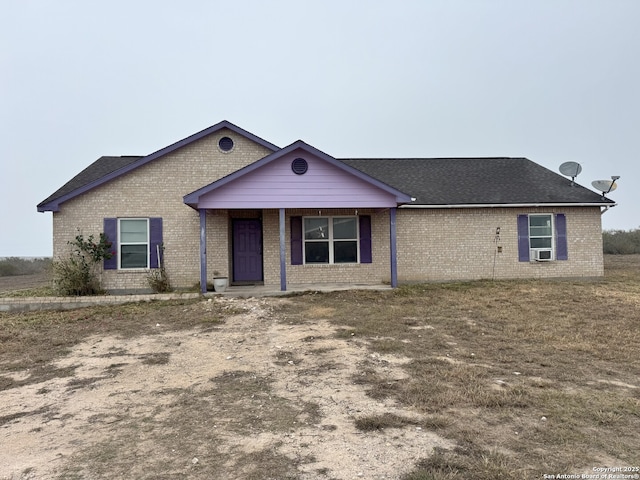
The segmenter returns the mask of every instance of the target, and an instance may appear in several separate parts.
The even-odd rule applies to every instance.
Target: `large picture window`
[[[146,269],[149,265],[149,221],[146,219],[119,219],[119,249],[119,268],[124,269]]]
[[[304,258],[306,264],[325,264],[358,263],[358,217],[305,217],[303,221],[304,239]]]

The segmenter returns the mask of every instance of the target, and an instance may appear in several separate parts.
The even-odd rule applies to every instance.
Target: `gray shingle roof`
[[[416,198],[415,205],[476,205],[527,204],[616,203],[610,200],[602,200],[601,195],[579,185],[572,186],[569,179],[525,158],[430,158],[392,159],[340,159],[345,163]]]
[[[399,159],[339,159],[344,163],[390,186],[415,198],[414,205],[446,206],[457,205],[563,204],[589,204],[616,203],[609,199],[603,200],[601,195],[577,184],[572,187],[569,179],[525,158],[500,158],[421,158]],[[37,206],[40,211],[45,210],[50,203],[78,191],[82,192],[85,188],[120,169],[130,166],[143,156],[104,156],[94,162]]]
[[[54,200],[58,199],[98,180],[116,171],[133,163],[143,157],[139,156],[103,156],[91,164],[74,177],[46,199],[37,205],[39,209],[43,206]]]

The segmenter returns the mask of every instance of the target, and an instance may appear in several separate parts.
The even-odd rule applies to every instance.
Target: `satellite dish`
[[[603,194],[611,191],[616,189],[617,187],[613,181],[611,180],[597,180],[592,182],[592,186],[597,190],[603,192]]]
[[[576,162],[570,161],[562,164],[559,168],[560,172],[564,175],[574,177],[578,176],[581,173],[582,169],[581,165]]]
[[[570,176],[572,179],[571,185],[574,186],[574,179],[581,173],[582,169],[581,165],[576,162],[570,161],[564,163],[560,165],[559,169],[562,174],[566,176]]]
[[[612,176],[610,180],[597,180],[592,182],[592,186],[597,190],[602,192],[602,197],[603,197],[610,192],[616,190],[617,187],[616,182],[620,177],[618,176]]]

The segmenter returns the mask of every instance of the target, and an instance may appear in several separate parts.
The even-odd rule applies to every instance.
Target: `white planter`
[[[228,278],[226,277],[214,277],[213,282],[215,292],[222,293],[226,290],[228,283]]]

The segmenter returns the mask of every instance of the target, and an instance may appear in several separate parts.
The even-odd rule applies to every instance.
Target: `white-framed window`
[[[145,269],[149,268],[149,218],[120,218],[118,221],[118,269]]]
[[[554,257],[554,235],[553,214],[529,214],[529,246],[531,259],[542,260],[552,260]]]
[[[358,216],[335,216],[333,217],[303,217],[303,224],[304,264],[326,264],[359,263],[359,227]]]

